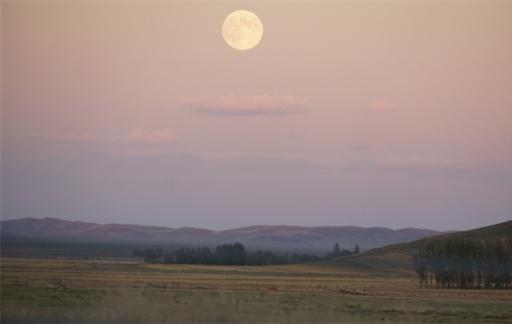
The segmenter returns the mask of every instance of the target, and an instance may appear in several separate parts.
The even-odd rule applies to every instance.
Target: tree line
[[[492,241],[459,239],[451,239],[431,242],[417,252],[413,260],[413,266],[419,277],[420,287],[455,288],[512,288],[512,239],[505,239]]]
[[[181,248],[167,253],[161,248],[134,249],[133,254],[138,257],[143,257],[146,262],[153,262],[183,264],[227,265],[268,265],[287,264],[316,261],[359,253],[359,246],[355,245],[354,250],[341,249],[338,243],[333,246],[332,251],[323,256],[312,254],[302,254],[298,253],[286,254],[280,254],[269,251],[258,250],[253,252],[247,251],[241,243],[236,243],[232,244],[224,244],[216,246],[212,251],[209,247]]]

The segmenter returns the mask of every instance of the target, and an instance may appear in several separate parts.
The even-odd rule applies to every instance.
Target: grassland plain
[[[321,264],[249,267],[145,264],[132,262],[84,261],[2,258],[1,263],[1,322],[89,322],[93,321],[132,322],[399,322],[505,323],[512,321],[512,292],[505,290],[462,290],[420,289],[413,273],[380,273],[356,266],[347,267]]]

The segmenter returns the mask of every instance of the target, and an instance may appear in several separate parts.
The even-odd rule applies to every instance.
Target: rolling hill
[[[225,243],[240,242],[249,248],[269,249],[275,251],[289,251],[326,253],[336,241],[344,248],[352,249],[356,243],[364,250],[418,239],[440,234],[435,230],[408,228],[396,230],[380,227],[365,228],[350,226],[333,226],[311,227],[277,225],[273,226],[250,226],[219,231],[197,228],[184,227],[180,228],[119,224],[100,224],[65,220],[53,218],[22,218],[24,219],[6,220],[1,222],[1,234],[3,240],[43,240],[83,242],[127,242],[190,246],[204,245],[209,246]]]
[[[440,234],[435,236],[427,237],[410,242],[395,244],[369,250],[360,254],[324,261],[324,265],[329,265],[346,268],[363,270],[371,273],[385,275],[415,275],[412,266],[412,259],[416,251],[430,242],[451,239],[490,240],[506,238],[512,239],[512,221],[508,221],[501,223],[466,231]]]

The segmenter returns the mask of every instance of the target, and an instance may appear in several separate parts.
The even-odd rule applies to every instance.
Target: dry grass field
[[[347,268],[329,265],[302,265],[247,267],[219,266],[169,265],[122,262],[21,259],[2,258],[1,263],[1,322],[59,321],[68,322],[113,321],[118,322],[136,321],[141,322],[357,322],[446,322],[503,323],[512,321],[512,292],[501,290],[457,290],[419,289],[417,281],[413,275],[382,275],[359,268]]]

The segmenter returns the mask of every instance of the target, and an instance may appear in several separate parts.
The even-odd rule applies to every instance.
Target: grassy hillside
[[[494,240],[504,238],[512,238],[512,221],[506,221],[508,222],[499,223],[494,225],[488,226],[466,231],[438,235],[418,240],[412,242],[396,244],[368,251],[368,254],[373,255],[377,255],[385,253],[402,253],[412,255],[420,248],[431,242],[436,240],[457,239],[486,240]]]
[[[338,258],[332,260],[324,261],[323,264],[348,269],[357,269],[368,272],[382,275],[413,276],[415,275],[412,269],[412,257],[418,249],[433,241],[452,239],[491,240],[506,238],[512,238],[512,221],[509,221],[467,231],[438,235],[410,242],[391,245],[367,251],[359,255]]]

